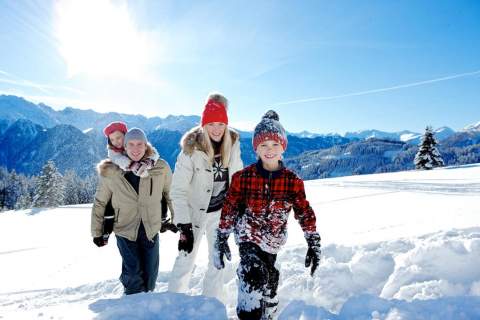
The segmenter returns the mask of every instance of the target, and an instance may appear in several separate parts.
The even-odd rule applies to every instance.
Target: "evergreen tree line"
[[[15,210],[34,208],[42,208],[57,207],[61,205],[67,205],[91,203],[94,199],[97,182],[97,176],[94,174],[83,179],[76,174],[74,170],[68,170],[62,175],[58,170],[53,161],[48,161],[44,166],[38,176],[27,176],[15,172],[14,170],[10,172],[4,167],[0,167],[0,211],[16,209]]]
[[[6,168],[0,166],[0,211],[13,209],[42,208],[57,207],[61,205],[67,205],[91,203],[94,199],[98,177],[94,174],[85,178],[79,177],[74,170],[68,170],[62,175],[56,167],[54,162],[50,160],[44,166],[38,176],[29,177],[14,171],[9,172]],[[428,126],[426,129],[415,155],[413,146],[401,154],[403,158],[397,157],[392,164],[382,163],[384,150],[375,144],[359,150],[350,150],[357,155],[368,155],[368,162],[364,158],[362,163],[354,164],[360,159],[340,159],[329,163],[337,171],[346,166],[342,162],[348,162],[348,168],[353,167],[357,168],[351,174],[359,174],[373,172],[382,172],[403,170],[410,159],[414,156],[413,163],[416,169],[427,170],[446,165],[439,151],[432,127]],[[345,148],[340,145],[334,148]],[[303,176],[307,173],[304,168]],[[470,156],[466,153],[465,157]]]

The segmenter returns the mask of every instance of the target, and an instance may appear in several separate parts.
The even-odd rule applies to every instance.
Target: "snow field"
[[[304,265],[306,244],[297,222],[290,216],[288,241],[278,256],[276,267],[280,270],[279,300],[279,319],[373,319],[377,320],[420,319],[480,319],[480,191],[480,164],[460,167],[417,172],[405,172],[309,181],[305,182],[307,195],[317,215],[317,226],[322,236],[323,258],[313,279]],[[106,247],[96,248],[90,238],[90,205],[36,211],[26,210],[0,214],[0,319],[215,319],[234,318],[237,292],[236,266],[239,252],[231,236],[229,241],[234,261],[227,264],[225,274],[227,296],[220,301],[202,296],[202,281],[207,265],[207,249],[205,238],[202,243],[187,295],[166,293],[169,276],[177,253],[177,235],[169,233],[160,235],[160,271],[155,292],[124,297],[118,279],[122,262],[113,236]]]

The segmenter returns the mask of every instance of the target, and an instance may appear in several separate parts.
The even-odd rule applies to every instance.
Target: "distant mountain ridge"
[[[362,131],[352,132],[348,132],[343,136],[350,139],[357,139],[362,140],[374,138],[379,139],[387,139],[389,140],[406,142],[412,144],[418,144],[420,140],[424,133],[418,133],[407,130],[396,132],[387,132],[376,130],[364,130]],[[435,135],[436,139],[440,141],[448,138],[456,133],[454,130],[448,127],[444,126],[434,130]]]
[[[200,122],[200,117],[195,115],[187,116],[174,116],[170,115],[165,118],[155,117],[148,118],[141,115],[132,115],[113,112],[104,113],[100,113],[93,110],[85,110],[68,107],[62,110],[58,111],[42,103],[36,105],[20,97],[8,95],[0,95],[0,119],[5,121],[10,124],[20,119],[26,119],[48,128],[61,124],[67,124],[75,127],[82,131],[91,128],[100,131],[109,123],[113,121],[124,121],[131,127],[139,127],[147,131],[159,129],[178,130],[176,131],[184,132]]]
[[[124,120],[130,127],[137,126],[144,129],[150,141],[173,169],[180,150],[180,140],[184,132],[199,123],[200,116],[175,116],[149,118],[139,115],[128,115],[116,113],[99,113],[92,110],[82,110],[69,107],[57,112],[45,104],[36,105],[20,97],[0,95],[0,166],[30,175],[37,175],[46,161],[53,159],[62,173],[69,169],[73,169],[82,177],[95,174],[95,165],[106,156],[106,141],[101,129],[111,121]],[[413,168],[413,160],[421,135],[415,132],[405,131],[390,133],[377,130],[367,130],[349,133],[344,136],[336,134],[313,134],[306,131],[296,134],[288,133],[288,147],[284,155],[285,163],[305,179],[345,175],[404,170]],[[436,130],[436,136],[440,144],[440,151],[448,165],[480,162],[480,122],[456,132],[446,126]],[[242,159],[245,165],[255,162],[256,157],[251,144],[252,132],[240,131]]]
[[[125,114],[113,112],[104,113],[100,113],[90,109],[86,110],[67,107],[62,110],[58,111],[43,103],[35,104],[21,97],[10,95],[0,95],[0,134],[2,130],[2,121],[6,123],[10,124],[19,119],[27,119],[44,127],[48,128],[60,124],[68,124],[78,128],[82,131],[90,129],[100,130],[112,121],[124,121],[131,127],[139,127],[147,131],[151,131],[159,129],[165,129],[175,131],[185,132],[200,122],[200,117],[195,115],[186,116],[182,115],[176,116],[170,115],[165,118],[155,117],[150,118],[140,115]],[[343,135],[335,133],[322,134],[303,131],[298,133],[288,132],[289,135],[301,138],[312,138],[336,136],[340,136],[352,140],[363,140],[371,138],[395,140],[417,144],[423,133],[419,133],[406,130],[395,132],[388,132],[372,129],[353,132],[347,132]],[[447,127],[442,127],[435,130],[437,140],[443,140],[455,134],[455,131]],[[467,126],[461,131],[480,130],[480,121],[478,123]],[[247,137],[251,137],[252,132],[241,131],[242,136]]]

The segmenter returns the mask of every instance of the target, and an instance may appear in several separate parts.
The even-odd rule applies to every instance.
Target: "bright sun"
[[[59,42],[59,51],[67,63],[69,76],[84,74],[96,76],[112,76],[133,77],[138,76],[141,71],[148,63],[148,48],[147,37],[138,30],[129,14],[127,4],[114,4],[108,0],[61,0],[56,2],[56,35]]]

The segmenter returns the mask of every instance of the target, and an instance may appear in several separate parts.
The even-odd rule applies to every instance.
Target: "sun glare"
[[[142,34],[137,28],[129,13],[126,3],[118,4],[108,0],[84,0],[80,1],[70,0],[56,1],[56,35],[59,42],[59,51],[67,63],[69,76],[74,76],[78,74],[84,74],[96,76],[112,76],[133,77],[138,76],[148,63],[148,46],[146,34]]]

